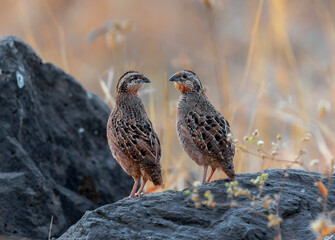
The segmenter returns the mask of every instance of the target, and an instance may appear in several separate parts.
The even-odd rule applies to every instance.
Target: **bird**
[[[230,179],[235,179],[235,173],[233,160],[235,153],[235,147],[233,141],[231,129],[229,123],[224,117],[211,103],[205,94],[203,87],[198,76],[193,71],[187,70],[182,70],[177,72],[169,78],[169,81],[174,83],[174,85],[181,93],[177,108],[177,132],[180,144],[189,157],[200,166],[204,168],[202,183],[203,185],[209,183],[216,169],[222,169]],[[206,180],[207,172],[209,165],[211,168],[211,172]]]
[[[123,199],[140,197],[145,185],[149,179],[154,185],[164,187],[160,162],[161,153],[160,142],[158,137],[146,112],[143,104],[141,100],[138,96],[138,92],[145,83],[150,83],[149,79],[141,73],[136,71],[128,71],[119,78],[116,88],[115,106],[109,116],[107,124],[107,137],[109,146],[112,153],[118,164],[122,167],[124,171],[134,179],[134,184],[129,196]],[[138,191],[136,192],[141,179],[142,183]]]

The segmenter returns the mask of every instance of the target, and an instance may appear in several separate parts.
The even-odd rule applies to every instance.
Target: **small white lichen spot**
[[[24,86],[24,79],[20,72],[18,71],[16,71],[16,74],[17,84],[19,88],[23,88]]]
[[[87,92],[87,96],[90,100],[92,97],[92,93],[88,91]]]
[[[14,41],[10,41],[9,45],[11,49],[12,48],[14,47]]]
[[[85,132],[85,129],[84,128],[80,128],[79,127],[78,132],[81,133]]]

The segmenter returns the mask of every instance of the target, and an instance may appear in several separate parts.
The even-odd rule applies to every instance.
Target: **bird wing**
[[[185,120],[187,128],[190,133],[195,144],[200,151],[207,155],[217,159],[225,159],[230,156],[234,154],[235,151],[234,144],[227,139],[227,135],[231,132],[229,124],[220,113],[217,112],[213,114],[207,113],[203,114],[196,111],[191,111],[186,115]]]
[[[142,123],[131,122],[121,118],[116,121],[113,128],[113,134],[116,140],[116,143],[126,156],[140,163],[151,165],[158,163],[160,159],[161,154],[160,143],[156,133],[153,129],[150,121],[148,119],[146,122]]]

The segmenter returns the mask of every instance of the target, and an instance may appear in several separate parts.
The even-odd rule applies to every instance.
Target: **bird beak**
[[[175,82],[179,80],[178,75],[175,74],[171,76],[168,81],[173,82]]]
[[[142,79],[143,83],[150,83],[151,82],[147,77],[143,77]]]

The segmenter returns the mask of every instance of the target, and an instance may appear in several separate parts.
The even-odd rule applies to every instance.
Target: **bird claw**
[[[139,198],[144,194],[142,193],[138,194],[140,193],[135,193],[135,195],[133,196],[129,195],[131,196],[129,196],[122,199],[125,200],[133,198]]]
[[[123,200],[125,200],[137,197],[136,194],[133,196],[131,196],[131,195],[127,197],[123,198]]]
[[[207,186],[209,186],[211,182],[210,181],[206,181],[202,183],[202,185]]]
[[[137,198],[142,198],[140,197],[144,194],[142,193],[136,193],[135,196]]]

